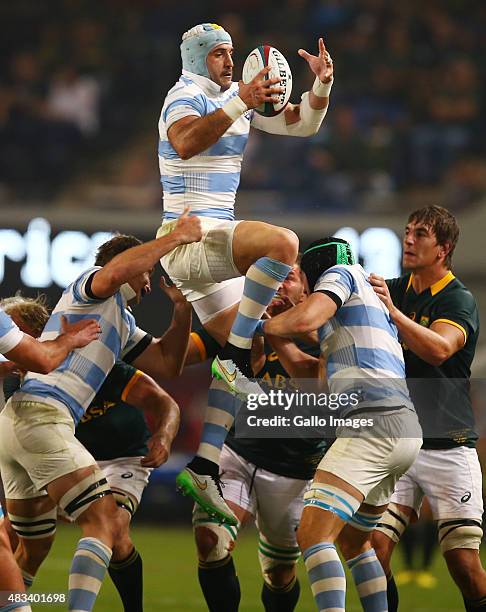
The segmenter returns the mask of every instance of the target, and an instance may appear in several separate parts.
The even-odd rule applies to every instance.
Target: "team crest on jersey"
[[[421,316],[419,324],[422,326],[427,327],[429,327],[430,317],[426,316]]]

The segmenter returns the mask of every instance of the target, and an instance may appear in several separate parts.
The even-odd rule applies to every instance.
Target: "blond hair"
[[[41,335],[42,331],[50,316],[47,306],[47,300],[45,295],[40,295],[35,298],[30,298],[24,297],[17,293],[15,296],[6,298],[0,300],[0,308],[9,315],[19,317],[34,333],[36,337]]]

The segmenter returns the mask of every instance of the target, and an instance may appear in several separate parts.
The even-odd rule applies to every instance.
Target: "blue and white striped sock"
[[[281,284],[285,279],[293,267],[268,257],[261,257],[249,268],[246,274],[243,293],[237,315],[228,338],[228,343],[243,349],[251,349],[252,339],[258,322]]]
[[[345,612],[346,581],[345,573],[334,544],[329,542],[322,542],[306,549],[303,553],[305,564],[315,601],[320,612]]]
[[[220,453],[228,432],[233,424],[237,412],[242,402],[239,398],[230,393],[225,383],[213,377],[208,394],[208,404],[205,416],[203,430],[198,450],[196,454],[200,457],[219,464]]]
[[[98,539],[93,537],[86,537],[79,540],[72,563],[69,576],[68,610],[72,612],[89,612],[93,609],[98,592],[110,562],[112,552],[110,548]]]
[[[351,571],[361,602],[364,612],[388,612],[387,593],[387,582],[385,574],[373,548],[347,561],[347,565]]]

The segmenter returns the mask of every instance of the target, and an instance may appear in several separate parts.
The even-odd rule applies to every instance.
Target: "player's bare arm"
[[[278,355],[280,361],[284,368],[292,378],[319,378],[319,358],[310,355],[301,350],[291,339],[268,335],[267,339],[272,347]]]
[[[309,53],[303,49],[299,49],[298,54],[307,61],[309,67],[316,77],[315,83],[313,87],[309,92],[309,102],[311,109],[320,110],[326,109],[329,103],[329,98],[330,90],[333,80],[333,62],[330,55],[325,46],[323,38],[319,38],[318,44],[319,52],[317,56]],[[287,125],[294,124],[300,120],[300,104],[288,104],[284,112]],[[319,84],[326,85],[320,88]]]
[[[429,329],[413,321],[399,310],[393,303],[389,290],[384,278],[375,274],[371,274],[369,280],[380,299],[388,309],[391,317],[398,329],[401,339],[413,353],[431,365],[440,365],[463,347],[466,339],[462,330],[450,324],[443,322],[432,323]]]
[[[267,334],[288,338],[292,338],[297,334],[301,334],[313,331],[320,327],[334,315],[337,309],[336,303],[324,293],[316,292],[311,295],[303,302],[290,309],[290,310],[264,322],[263,327],[263,331]]]
[[[189,159],[215,144],[241,114],[233,114],[232,108],[235,104],[235,97],[222,108],[203,117],[190,116],[182,118],[174,123],[169,129],[167,133],[169,140],[181,159]],[[278,102],[278,95],[283,90],[278,84],[280,80],[276,78],[265,80],[265,76],[271,68],[267,66],[258,73],[253,80],[246,84],[240,81],[239,86],[239,100],[243,110],[254,108],[265,102]]]
[[[90,319],[79,321],[74,324],[69,324],[63,317],[61,328],[61,334],[54,340],[40,342],[25,333],[20,343],[4,355],[10,360],[14,362],[24,369],[45,374],[49,373],[60,365],[71,351],[77,348],[81,348],[98,338],[101,330],[97,321]]]
[[[100,298],[105,298],[112,295],[125,283],[137,276],[151,270],[162,256],[181,245],[199,241],[202,236],[200,218],[193,216],[189,216],[189,209],[187,208],[179,218],[173,231],[161,237],[125,251],[116,256],[93,276],[91,288],[94,295]]]
[[[126,402],[144,411],[151,426],[151,437],[147,443],[149,450],[148,454],[140,461],[144,467],[157,467],[166,462],[169,456],[172,443],[179,429],[180,415],[177,403],[151,378],[144,373],[140,373],[134,385],[131,386],[126,398]]]
[[[173,303],[173,313],[171,325],[161,338],[151,340],[151,344],[134,361],[134,365],[158,380],[179,376],[183,369],[188,351],[192,317],[192,307],[179,290],[174,284],[169,284],[166,279],[162,277],[160,286]]]

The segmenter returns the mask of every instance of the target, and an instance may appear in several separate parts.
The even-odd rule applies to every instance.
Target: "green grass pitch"
[[[145,589],[145,612],[193,612],[206,610],[198,584],[191,528],[149,527],[135,524],[133,528],[133,538],[143,557]],[[422,589],[413,584],[400,587],[401,603],[400,610],[404,612],[458,612],[464,609],[459,593],[448,575],[442,558],[437,553],[433,570],[439,584],[433,589]],[[35,582],[32,592],[66,592],[69,565],[80,532],[74,527],[60,525],[58,529],[56,541]],[[242,588],[241,612],[261,612],[260,596],[261,582],[258,563],[255,532],[249,530],[242,534],[234,555]],[[107,575],[95,607],[97,611],[117,612],[122,610],[118,596]],[[299,567],[302,590],[297,612],[311,612],[315,609],[303,566],[301,561]],[[347,611],[356,612],[361,610],[353,585],[349,579],[348,584]],[[48,612],[48,605],[34,605],[32,610]],[[400,568],[400,555],[396,554],[395,571]],[[54,606],[53,610],[61,610],[61,606]]]

